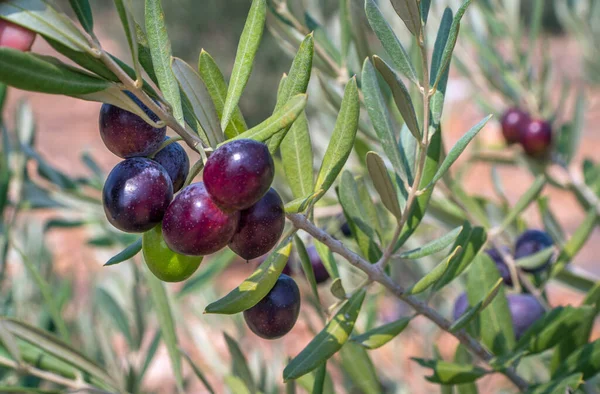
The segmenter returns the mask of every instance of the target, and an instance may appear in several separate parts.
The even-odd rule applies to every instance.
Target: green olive
[[[187,279],[197,270],[202,260],[203,256],[189,256],[176,253],[169,249],[163,238],[161,225],[160,224],[143,234],[142,243],[142,247],[144,258],[149,269],[159,279],[166,282],[179,282]]]

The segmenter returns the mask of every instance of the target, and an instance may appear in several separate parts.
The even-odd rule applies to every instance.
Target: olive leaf
[[[312,371],[335,354],[347,341],[353,329],[366,293],[363,288],[354,294],[340,309],[333,317],[326,326],[285,368],[283,372],[284,381],[298,378]]]
[[[397,320],[373,329],[359,335],[353,336],[351,340],[368,349],[376,349],[386,344],[402,332],[408,325],[412,319],[412,317],[404,317]]]
[[[399,221],[402,215],[402,214],[396,193],[396,189],[389,175],[382,158],[376,152],[368,152],[366,158],[367,168],[374,186],[381,198],[383,204]]]
[[[261,41],[266,17],[266,0],[253,0],[238,46],[236,57],[225,102],[221,119],[221,128],[226,129],[237,106],[252,71],[255,56]]]
[[[221,299],[210,304],[206,308],[204,313],[233,314],[238,313],[248,309],[255,305],[267,295],[273,287],[287,263],[290,256],[292,246],[290,237],[282,242],[256,270],[241,284],[235,289]]]

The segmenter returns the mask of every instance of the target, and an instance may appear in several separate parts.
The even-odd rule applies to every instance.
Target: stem
[[[429,109],[431,96],[431,92],[429,88],[429,74],[427,48],[424,38],[418,40],[421,56],[423,72],[421,82],[423,101],[423,127],[422,140],[418,141],[419,145],[419,155],[417,159],[415,177],[409,191],[405,208],[403,212],[391,241],[377,264],[382,270],[386,267],[395,249],[397,242],[406,223],[412,212],[415,201],[418,196],[418,192],[423,174],[429,143]]]
[[[415,297],[405,294],[404,289],[387,276],[379,264],[372,264],[350,250],[341,242],[331,237],[329,234],[317,227],[304,216],[300,214],[286,214],[287,218],[292,222],[295,227],[303,230],[311,235],[319,241],[328,246],[331,251],[338,254],[347,260],[351,264],[367,274],[370,280],[380,283],[397,297],[412,307],[417,313],[426,317],[443,330],[448,332],[456,338],[475,355],[484,362],[489,363],[494,356],[485,349],[482,344],[472,337],[464,330],[460,330],[456,332],[450,332],[449,330],[451,323],[432,308],[422,301]],[[511,368],[501,372],[521,390],[524,391],[528,388],[528,383]]]
[[[149,158],[153,159],[159,152],[168,146],[172,144],[182,140],[183,139],[179,136],[175,136],[177,137],[173,137],[163,142],[159,148],[153,153],[149,156]]]
[[[600,200],[593,190],[591,190],[582,178],[580,173],[571,168],[565,169],[570,183],[569,186],[575,194],[589,205],[589,207],[594,208],[596,211],[598,216],[600,216]]]

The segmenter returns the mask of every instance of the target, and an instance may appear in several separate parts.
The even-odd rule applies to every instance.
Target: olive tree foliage
[[[234,337],[225,335],[233,366],[227,371],[205,368],[180,346],[183,336],[192,338],[200,353],[213,362],[221,358],[212,344],[193,335],[182,317],[187,298],[196,296],[208,313],[197,318],[223,325],[239,316],[219,316],[247,310],[265,294],[285,267],[277,258],[270,259],[229,295],[213,286],[213,279],[234,261],[231,251],[223,251],[202,264],[198,273],[177,290],[163,285],[140,264],[141,239],[111,230],[103,218],[98,195],[105,175],[89,155],[81,155],[92,175],[76,179],[54,168],[33,148],[35,123],[26,103],[18,107],[14,131],[2,126],[0,193],[3,310],[0,322],[0,361],[4,391],[47,392],[86,390],[93,392],[137,392],[160,343],[166,345],[178,392],[185,392],[189,379],[181,370],[185,363],[211,393],[214,373],[233,393],[294,391],[297,385],[311,392],[339,392],[328,372],[341,369],[345,387],[370,394],[403,389],[402,382],[392,382],[374,365],[368,350],[382,347],[402,335],[426,335],[410,328],[419,315],[460,342],[453,360],[444,360],[435,347],[413,361],[431,373],[423,379],[439,384],[442,392],[477,392],[477,381],[490,375],[502,375],[509,391],[561,393],[581,387],[594,390],[600,365],[600,343],[588,341],[598,309],[599,288],[592,276],[570,266],[592,232],[600,212],[600,166],[588,159],[580,170],[572,162],[583,131],[584,93],[580,94],[569,122],[550,116],[558,111],[544,100],[550,85],[548,58],[539,70],[519,43],[526,34],[533,43],[540,37],[536,14],[527,32],[516,15],[497,21],[495,12],[518,12],[518,2],[471,4],[471,0],[445,10],[427,0],[340,0],[336,14],[336,34],[311,13],[319,2],[308,2],[311,10],[279,0],[253,0],[228,80],[208,52],[200,52],[197,67],[173,57],[160,0],[145,0],[143,21],[134,19],[130,0],[114,0],[132,57],[120,60],[104,50],[94,33],[94,16],[87,0],[69,1],[77,20],[70,20],[47,0],[10,0],[0,3],[0,17],[35,31],[72,64],[53,57],[0,48],[0,104],[4,102],[7,87],[109,103],[146,117],[124,91],[134,94],[195,153],[198,173],[214,148],[232,138],[250,138],[266,143],[275,158],[288,224],[280,245],[314,243],[332,279],[330,288],[319,291],[306,263],[308,315],[319,318],[311,342],[276,370],[268,360],[257,365],[246,357]],[[473,79],[475,101],[492,115],[509,103],[523,105],[531,112],[552,118],[558,136],[550,161],[531,160],[517,148],[504,155],[478,146],[464,153],[492,116],[484,116],[450,148],[444,140],[443,110],[451,63]],[[94,289],[95,304],[73,320],[62,313],[73,289],[54,273],[42,234],[56,228],[87,226],[97,234],[89,243],[124,249],[107,262],[113,275],[125,276],[126,292],[104,279]],[[265,28],[293,58],[288,72],[282,76],[271,117],[250,128],[237,106],[250,77]],[[536,204],[556,246],[520,261],[504,254],[515,288],[502,287],[500,274],[484,250],[510,242],[526,225],[521,214]],[[509,292],[528,292],[548,308],[546,285],[551,280],[586,294],[581,305],[550,310],[517,340],[506,299]],[[482,160],[499,165],[519,166],[534,175],[532,185],[513,206],[509,203],[496,170],[491,173],[497,199],[486,199],[465,188],[462,178],[471,163]],[[572,191],[586,216],[574,234],[566,235],[542,192],[545,187]],[[384,324],[376,319],[380,295],[406,303],[414,312]],[[10,285],[5,269],[10,250],[19,258],[35,297]],[[37,207],[78,214],[48,220],[42,228],[19,222],[20,213]],[[453,321],[443,300],[465,285],[470,306],[460,319]],[[506,33],[515,41],[514,68],[493,47]],[[128,352],[122,361],[110,350],[110,332],[119,332],[126,340]],[[342,239],[339,233],[340,213],[351,229],[352,239]],[[527,274],[547,260],[552,253],[552,269],[533,275]],[[17,303],[35,300],[41,305],[21,312]],[[479,62],[454,50],[473,47]],[[499,106],[489,106],[488,91],[502,97]]]

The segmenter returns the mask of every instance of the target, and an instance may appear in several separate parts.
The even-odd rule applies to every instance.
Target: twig
[[[367,274],[370,280],[381,284],[400,299],[412,307],[417,313],[426,317],[443,330],[449,333],[455,337],[467,348],[475,355],[484,362],[489,363],[493,357],[477,340],[469,335],[466,331],[462,330],[455,332],[448,331],[452,323],[422,301],[410,295],[406,295],[403,288],[388,277],[379,265],[370,263],[357,254],[348,249],[343,243],[331,237],[329,234],[317,227],[304,216],[300,214],[286,214],[287,217],[295,227],[303,230],[328,247],[333,252],[338,254],[347,260],[351,264]],[[501,372],[521,390],[524,391],[528,388],[528,383],[514,371],[514,369],[509,368]]]

